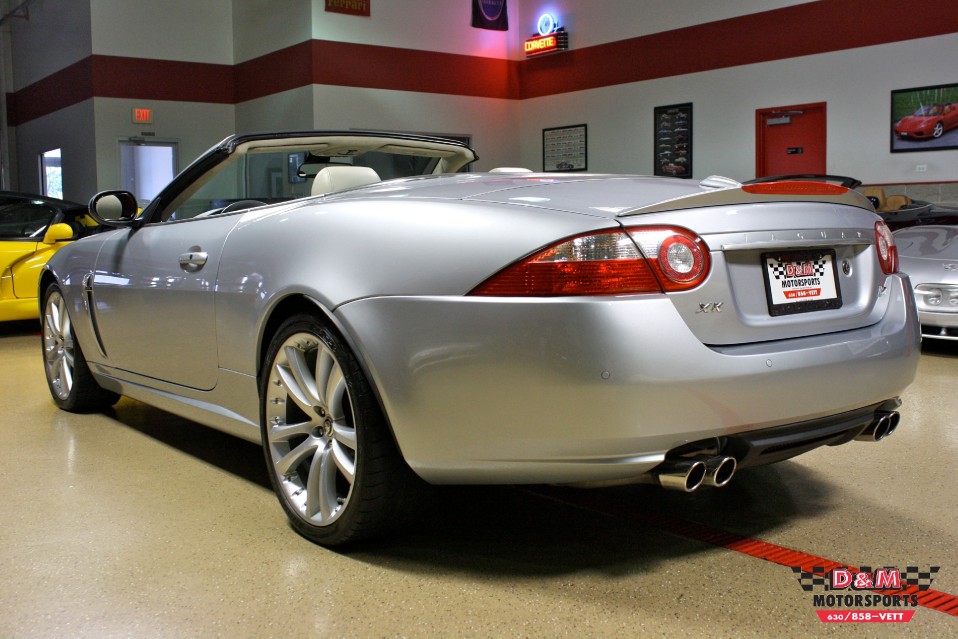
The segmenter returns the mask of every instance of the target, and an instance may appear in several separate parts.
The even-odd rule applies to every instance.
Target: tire
[[[936,123],[932,133],[932,138],[939,138],[944,134],[944,129],[943,122],[940,121]]]
[[[97,384],[87,364],[79,344],[76,339],[66,301],[58,285],[54,283],[49,285],[44,292],[41,321],[41,335],[43,350],[45,375],[53,400],[59,408],[72,412],[92,412],[106,409],[115,404],[120,398],[119,394],[104,389]]]
[[[294,529],[305,538],[325,546],[337,546],[382,534],[414,515],[416,499],[423,485],[405,463],[394,444],[381,410],[357,361],[338,334],[312,315],[296,315],[283,322],[270,343],[260,381],[260,397],[263,446],[271,484]]]

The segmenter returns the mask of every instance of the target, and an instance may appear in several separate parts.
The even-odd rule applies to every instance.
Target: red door
[[[756,110],[756,177],[797,174],[826,174],[826,103],[818,103]]]

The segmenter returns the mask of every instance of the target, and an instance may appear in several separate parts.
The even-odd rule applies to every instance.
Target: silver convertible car
[[[899,247],[902,269],[908,274],[914,285],[923,337],[944,340],[958,340],[958,226],[950,225],[910,226],[893,233]]]
[[[842,186],[804,180],[743,185],[725,178],[690,180],[621,175],[535,173],[514,169],[462,173],[476,157],[469,147],[442,139],[363,132],[314,132],[230,137],[188,167],[139,214],[132,194],[116,190],[94,196],[90,207],[104,231],[65,247],[51,259],[40,283],[45,370],[54,401],[67,411],[96,411],[127,396],[262,445],[274,489],[295,530],[318,543],[336,545],[368,537],[415,519],[417,499],[429,484],[556,483],[593,486],[646,481],[685,491],[728,484],[737,469],[780,461],[824,445],[883,438],[898,425],[899,396],[914,377],[920,351],[919,325],[910,280],[899,272],[893,237],[865,197]]]

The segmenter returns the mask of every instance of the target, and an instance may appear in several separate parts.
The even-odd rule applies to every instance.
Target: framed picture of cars
[[[685,103],[663,106],[654,108],[654,175],[684,178],[692,178],[692,103]]]
[[[547,128],[543,129],[543,171],[587,171],[587,124],[570,126]]]
[[[943,150],[958,148],[958,83],[896,90],[891,92],[891,136],[890,149],[891,153]]]

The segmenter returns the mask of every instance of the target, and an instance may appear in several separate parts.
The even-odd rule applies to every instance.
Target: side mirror
[[[74,230],[69,224],[63,223],[57,223],[49,226],[44,235],[41,241],[44,244],[54,244],[59,241],[68,240],[72,239],[74,235]]]
[[[94,196],[90,201],[89,206],[90,214],[98,224],[106,226],[117,227],[132,226],[139,209],[138,202],[133,194],[127,191],[104,191]]]

